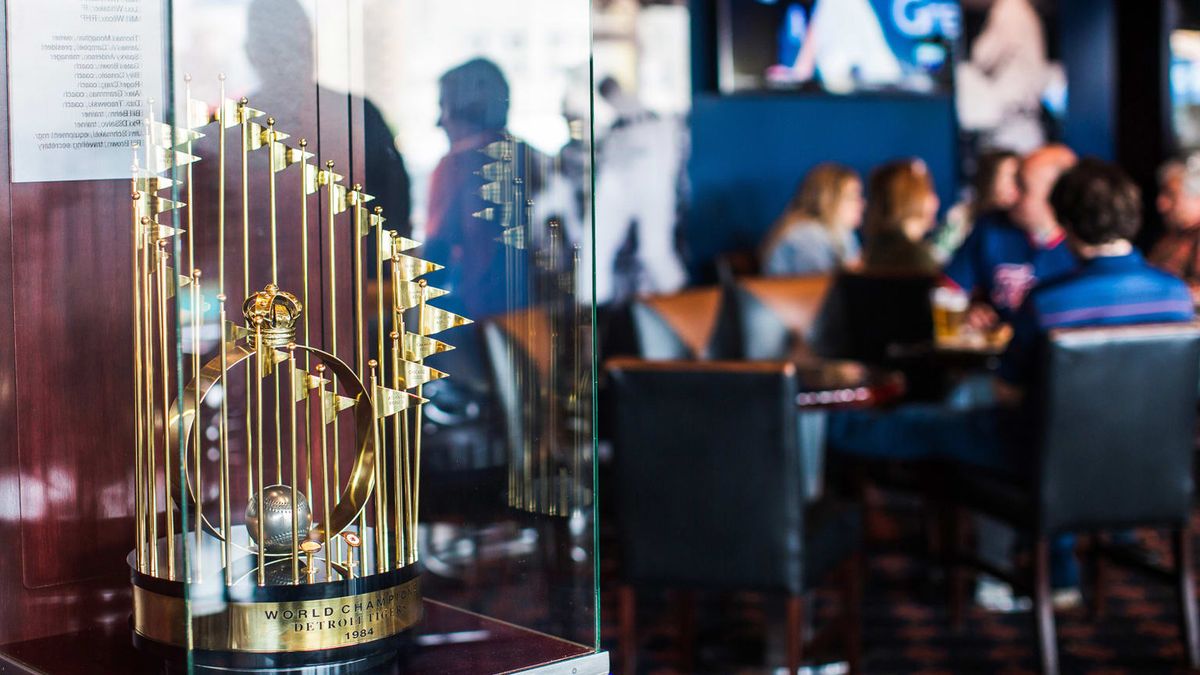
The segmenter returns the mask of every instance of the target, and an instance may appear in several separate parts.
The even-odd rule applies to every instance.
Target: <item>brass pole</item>
[[[265,518],[263,458],[262,399],[262,377],[259,371],[254,378],[256,385],[256,433],[258,440],[256,457],[258,478],[256,503],[258,516],[257,521],[258,562],[257,573],[257,582],[259,586],[265,585],[265,548],[264,532]],[[262,340],[261,324],[255,324],[255,348],[259,351],[256,360],[260,361],[265,352],[266,358],[273,358],[269,348],[265,349]],[[259,369],[263,368],[261,362],[256,364]]]
[[[164,475],[168,487],[171,468],[170,458],[171,452],[169,440],[169,423],[167,419],[169,408],[169,374],[167,340],[167,253],[165,249],[165,242],[160,241],[158,249],[158,281],[159,339],[161,374],[163,415]],[[174,497],[167,487],[166,492],[166,518],[168,579],[175,580]]]
[[[221,550],[226,585],[233,585],[231,558],[232,517],[230,500],[232,496],[229,485],[229,457],[227,431],[228,427],[228,388],[222,395],[220,404],[219,445],[221,471],[220,500],[221,514],[221,526],[223,538]],[[227,343],[223,332],[227,323],[226,304],[226,295],[218,294],[217,299],[219,303],[220,322],[222,333],[220,341],[221,382],[228,382],[225,378],[228,368]]]
[[[240,126],[241,142],[240,152],[241,167],[242,237],[243,279],[243,294],[248,297],[250,293],[249,268],[249,190],[248,167],[249,123],[247,108],[248,100],[243,96],[238,103],[238,121]],[[245,394],[244,417],[246,433],[247,471],[247,500],[254,496],[254,441],[252,433],[250,395],[252,381],[250,369],[247,367],[245,375]],[[261,416],[261,407],[258,412]]]
[[[195,581],[202,581],[203,537],[203,506],[204,494],[202,478],[202,445],[201,400],[200,373],[201,369],[200,332],[202,324],[202,315],[201,270],[194,269],[192,275],[192,318],[193,380],[195,384],[193,426],[193,448],[195,455],[196,506],[195,521],[196,554],[194,558]]]
[[[296,399],[296,362],[294,356],[295,343],[290,343],[288,347],[291,356],[290,360],[290,396],[288,400],[290,415],[291,447],[291,476],[292,556],[292,584],[299,584],[299,530],[297,486],[298,478],[297,464],[298,458],[297,440]]]
[[[411,532],[413,544],[413,559],[416,560],[418,553],[415,547],[416,534],[419,528],[420,474],[422,430],[423,407],[419,402],[414,412],[413,447],[413,510],[411,514],[412,522]],[[427,281],[423,279],[418,281],[419,288],[418,333],[423,336],[426,334],[425,316],[426,312]],[[421,399],[423,392],[423,383],[417,386],[416,396]],[[423,359],[418,356],[416,363],[423,363]]]
[[[271,252],[272,284],[278,286],[277,210],[276,191],[276,167],[274,147],[276,133],[274,129],[275,119],[268,116],[266,132],[269,168],[269,228]],[[283,453],[282,448],[282,429],[280,405],[281,377],[281,369],[276,369],[274,379],[275,413],[276,467],[276,484],[282,484]]]
[[[333,538],[337,535],[330,530],[331,514],[329,483],[328,435],[324,412],[325,384],[321,382],[317,390],[319,400],[321,404],[320,424],[321,430],[321,441],[320,445],[322,466],[322,490],[323,528],[325,532],[325,543],[326,581],[332,581],[332,560]],[[316,367],[317,377],[321,378],[325,370],[325,365],[319,363]]]
[[[308,198],[307,185],[308,163],[303,159],[307,146],[307,140],[301,137],[299,144],[302,159],[300,175],[301,181],[301,210],[300,215],[301,241],[302,302],[305,310],[302,314],[304,345],[312,345],[309,326],[309,282],[308,239]],[[311,402],[307,395],[309,389],[306,383],[304,416],[305,428],[305,493],[311,504],[314,500],[312,475],[311,420]],[[305,351],[305,373],[311,372],[311,356]]]
[[[414,561],[415,534],[411,528],[413,517],[411,465],[411,456],[409,426],[409,409],[404,409],[398,415],[400,469],[402,473],[404,488],[403,500],[404,508],[403,526],[405,530],[406,548],[404,561],[406,565]],[[392,273],[394,322],[397,333],[402,339],[405,332],[404,309],[400,304],[400,277],[397,258],[392,257]],[[401,375],[401,358],[396,358],[393,380],[397,389],[408,388]],[[405,353],[403,359],[416,358]]]
[[[185,200],[187,241],[188,245],[188,269],[195,269],[195,255],[193,225],[193,162],[188,162],[185,169],[186,173],[186,195]],[[190,74],[184,74],[185,86],[185,119],[187,123],[186,132],[187,130],[186,153],[192,156],[193,144],[190,126],[192,117],[191,78]],[[169,129],[167,133],[174,134],[174,129]],[[176,139],[172,138],[170,142],[174,143]]]
[[[361,379],[366,379],[365,360],[366,345],[365,332],[366,317],[364,311],[363,290],[364,268],[362,254],[362,189],[360,184],[354,184],[352,193],[353,217],[353,240],[354,244],[353,261],[355,315],[355,335],[356,369]],[[365,504],[358,517],[358,529],[360,538],[366,538],[366,509]]]
[[[135,441],[135,508],[136,564],[139,572],[145,573],[146,543],[146,515],[145,511],[146,491],[146,474],[144,464],[144,409],[142,377],[141,304],[141,275],[139,257],[144,227],[139,216],[139,201],[141,196],[137,188],[137,178],[136,153],[135,159],[131,209],[132,215],[132,249],[131,253],[132,275],[134,355]]]
[[[405,508],[401,498],[405,498],[401,483],[401,466],[404,456],[400,445],[401,431],[401,420],[409,414],[407,408],[397,413],[391,423],[392,471],[391,481],[392,507],[396,513],[396,570],[408,564],[408,553],[404,548],[409,542],[404,532],[408,526],[407,514],[409,510]],[[401,316],[397,310],[391,324],[398,329],[391,331],[391,389],[400,389],[400,334],[397,330],[403,330],[404,325],[402,321],[398,322],[395,317]],[[392,286],[395,286],[395,274],[392,278]]]
[[[329,249],[329,286],[330,308],[329,324],[331,328],[331,354],[338,355],[337,340],[338,331],[337,310],[336,237],[335,225],[336,207],[335,201],[336,191],[333,170],[335,165],[332,159],[326,162],[328,185],[328,227]],[[338,419],[335,414],[332,422],[334,493],[340,495],[340,463]],[[331,373],[331,390],[335,395],[337,391],[336,376]],[[337,548],[339,560],[343,551],[340,539]],[[328,543],[326,552],[327,558],[333,554]]]
[[[158,490],[156,459],[157,453],[155,429],[154,389],[154,346],[151,338],[153,323],[153,299],[154,289],[151,283],[152,275],[150,258],[151,250],[148,240],[143,240],[140,252],[140,282],[145,290],[145,297],[142,307],[142,317],[141,326],[143,350],[143,387],[144,407],[146,414],[144,419],[147,461],[147,478],[151,500],[148,506],[149,541],[151,550],[150,571],[152,575],[157,576],[159,555],[158,548],[158,520],[157,516]],[[148,217],[143,216],[140,220],[144,234],[153,221]]]
[[[387,561],[386,549],[387,543],[386,502],[385,471],[383,467],[383,452],[382,452],[378,403],[378,362],[373,359],[369,363],[371,374],[370,378],[373,407],[372,414],[372,433],[376,451],[375,472],[376,477],[374,527],[375,525],[375,560],[377,573],[382,573],[390,566]]]

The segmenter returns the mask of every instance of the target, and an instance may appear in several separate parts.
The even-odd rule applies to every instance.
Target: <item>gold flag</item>
[[[318,183],[323,186],[333,183],[337,183],[344,179],[342,175],[330,170],[320,170],[318,173]]]
[[[135,202],[140,214],[147,216],[152,216],[184,206],[184,202],[178,202],[160,197],[150,192],[139,192],[139,199]]]
[[[140,193],[155,193],[168,188],[177,182],[169,178],[139,171],[134,177],[136,191]]]
[[[186,123],[189,128],[193,129],[205,126],[214,120],[214,111],[210,111],[208,104],[200,100],[189,98],[187,102],[187,118]]]
[[[176,276],[177,282],[175,286],[168,284],[166,287],[167,297],[170,298],[174,297],[176,288],[182,289],[190,284],[192,280],[191,276],[181,275]],[[170,279],[175,273],[174,269],[170,266],[166,267],[167,278]]]
[[[398,287],[398,292],[396,297],[397,309],[404,310],[414,308],[420,304],[422,287],[417,282],[399,280],[395,283]],[[425,285],[424,289],[426,301],[449,294],[447,290]]]
[[[275,171],[279,172],[290,166],[315,157],[316,156],[312,153],[288,146],[277,141],[285,135],[278,133],[275,145],[273,146],[274,162]]]
[[[470,324],[474,321],[430,305],[425,305],[420,324],[420,334],[427,336],[452,328]]]
[[[291,351],[283,351],[268,347],[264,344],[260,344],[257,353],[260,377],[266,377],[274,372],[274,367],[278,364],[283,363],[291,358]]]
[[[247,123],[248,128],[248,132],[246,136],[246,145],[245,150],[252,151],[259,149],[268,145],[268,134],[273,132],[274,136],[274,141],[277,143],[290,137],[290,135],[279,131],[270,129],[266,126],[251,121]]]
[[[292,385],[293,397],[293,402],[299,402],[305,400],[309,395],[309,391],[317,388],[329,382],[329,379],[315,376],[301,369],[298,368],[293,371],[293,381]]]
[[[525,226],[515,226],[504,230],[499,240],[505,245],[520,250],[524,250],[526,246]]]
[[[490,182],[507,180],[508,174],[507,168],[508,164],[504,162],[492,162],[484,165],[480,171],[475,173]]]
[[[403,389],[409,389],[439,379],[447,377],[447,373],[425,366],[423,364],[402,360],[400,363],[401,371],[399,375],[400,382]]]
[[[453,350],[454,346],[433,338],[406,331],[402,339],[402,347],[405,358],[418,359],[423,359],[435,354]]]
[[[333,213],[338,214],[342,213],[347,210],[349,205],[348,200],[349,189],[344,185],[336,183],[332,185],[333,198]]]
[[[393,273],[398,275],[401,280],[411,281],[419,276],[443,269],[444,266],[411,256],[401,254],[393,255]]]
[[[232,343],[246,338],[251,334],[251,330],[227,320],[224,325],[223,336],[224,341]]]
[[[513,159],[515,151],[513,141],[505,140],[496,141],[485,146],[481,151],[486,155],[496,160],[509,161]]]
[[[200,133],[189,129],[181,128],[155,121],[151,121],[149,131],[151,143],[161,148],[172,149],[183,146],[204,136]]]
[[[389,230],[381,230],[380,245],[380,257],[389,259],[405,251],[419,247],[422,243],[399,235],[393,231]],[[380,225],[385,218],[379,216]],[[373,213],[372,218],[377,217]]]
[[[199,160],[199,157],[167,148],[156,147],[151,155],[151,165],[148,170],[152,173],[163,173],[175,167],[183,167]]]
[[[388,417],[407,409],[414,405],[424,404],[427,400],[409,393],[381,386],[376,386],[375,393],[375,412],[376,418],[381,419]]]
[[[356,399],[342,396],[330,391],[322,390],[323,396],[323,417],[325,424],[331,424],[336,418],[338,412],[351,408],[357,403]]]
[[[322,172],[314,165],[305,163],[304,166],[304,173],[305,195],[311,195],[318,191],[321,184],[319,176]]]
[[[505,203],[502,184],[498,182],[491,182],[481,186],[479,192],[483,200],[499,204]]]
[[[362,205],[374,200],[375,196],[362,192],[356,192],[352,190],[349,192],[347,204],[352,205]]]
[[[495,209],[492,207],[488,207],[479,211],[471,213],[473,217],[488,221],[494,220],[495,216]]]
[[[155,241],[169,238],[183,233],[184,230],[165,225],[155,222],[146,226],[145,235],[148,240]]]
[[[368,218],[368,223],[371,228],[381,228],[386,220],[386,218],[380,213],[371,213]]]

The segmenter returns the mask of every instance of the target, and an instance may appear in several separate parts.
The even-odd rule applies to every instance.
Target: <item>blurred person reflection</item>
[[[1063,173],[1075,165],[1077,156],[1064,145],[1048,145],[1024,157],[1018,172],[1020,196],[1009,212],[995,212],[981,218],[944,270],[946,282],[973,297],[975,301],[968,316],[971,326],[981,330],[991,329],[1000,321],[1008,322],[1035,283],[1072,271],[1077,262],[1066,243],[1065,235],[1048,200],[1054,184]]]
[[[934,237],[934,254],[943,265],[962,244],[973,228],[975,221],[995,211],[1006,211],[1014,207],[1021,195],[1017,179],[1020,163],[1020,156],[1011,150],[993,150],[982,153],[976,161],[976,167],[967,196],[948,211],[944,225],[937,230]]]
[[[616,120],[596,147],[594,255],[595,272],[594,299],[599,304],[607,304],[637,292],[664,293],[679,290],[686,282],[686,272],[676,244],[676,230],[679,218],[679,187],[684,165],[684,128],[678,120],[655,114],[610,76],[598,85],[599,94],[616,112]],[[590,279],[592,261],[591,238],[583,236],[580,279]],[[630,250],[633,237],[637,240],[630,264],[621,265],[622,250]],[[579,289],[585,296],[591,284],[582,283]]]
[[[1049,198],[1057,222],[1061,222],[1068,244],[1081,261],[1077,270],[1037,284],[1013,318],[1013,337],[999,363],[993,405],[963,410],[944,404],[909,404],[892,411],[845,411],[829,417],[829,447],[835,451],[860,456],[907,460],[939,458],[1003,473],[1018,481],[1029,481],[1037,457],[1031,457],[1034,411],[1027,406],[1037,400],[1028,390],[1040,380],[1040,348],[1050,331],[1059,328],[1192,321],[1194,314],[1190,296],[1184,282],[1148,265],[1131,244],[1141,225],[1140,191],[1123,171],[1111,163],[1088,159],[1069,170],[1057,181]],[[1052,556],[1052,583],[1064,600],[1077,601],[1079,576],[1070,535],[1056,539]]]
[[[259,78],[261,88],[247,97],[251,107],[265,111],[278,118],[279,129],[294,135],[287,142],[295,144],[305,134],[312,150],[316,144],[318,130],[317,107],[310,103],[314,100],[320,102],[336,101],[339,106],[346,106],[346,93],[332,91],[317,82],[314,60],[315,49],[311,21],[298,0],[252,0],[247,10],[247,24],[252,27],[244,46],[247,59]],[[362,98],[365,176],[353,176],[353,182],[361,183],[366,192],[377,197],[370,205],[384,208],[387,228],[409,236],[411,209],[410,180],[393,134],[378,107],[370,99]],[[345,167],[336,167],[339,173],[349,174]],[[374,270],[373,260],[367,269]]]
[[[1184,279],[1192,289],[1193,296],[1200,297],[1200,153],[1185,160],[1172,160],[1163,165],[1159,172],[1159,193],[1157,199],[1157,207],[1167,228],[1167,232],[1154,248],[1149,258],[1152,264]]]
[[[764,242],[761,255],[765,275],[786,276],[829,273],[841,269],[857,269],[861,263],[861,252],[856,233],[862,222],[864,207],[862,182],[855,171],[839,164],[825,163],[811,169],[798,186],[783,213],[776,221]]]
[[[863,258],[866,271],[908,274],[936,274],[940,269],[925,238],[936,224],[936,217],[940,203],[935,191],[930,173],[925,163],[918,159],[890,162],[873,171],[868,182],[867,208],[864,227],[865,247]]]

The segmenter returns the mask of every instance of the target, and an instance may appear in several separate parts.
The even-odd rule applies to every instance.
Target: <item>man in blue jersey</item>
[[[1024,468],[1035,465],[1027,455],[1031,416],[1024,409],[1025,391],[1038,381],[1038,354],[1050,331],[1057,328],[1190,321],[1194,315],[1190,292],[1182,280],[1149,266],[1130,243],[1141,225],[1140,191],[1118,167],[1096,160],[1085,160],[1061,176],[1049,197],[1057,222],[1062,224],[1068,245],[1081,261],[1077,269],[1036,285],[1014,316],[1012,340],[1003,357],[995,385],[997,405],[973,410],[955,410],[942,405],[910,404],[890,412],[856,411],[831,416],[829,423],[829,447],[835,451],[862,456],[892,459],[940,458],[1003,472],[1021,481]],[[1058,539],[1052,559],[1052,582],[1059,589],[1078,585],[1078,572],[1071,552],[1072,538]]]
[[[1009,322],[1030,289],[1038,282],[1072,270],[1076,261],[1066,244],[1064,234],[1049,203],[1050,191],[1061,174],[1076,163],[1075,154],[1063,145],[1049,145],[1024,157],[1018,175],[1021,197],[1010,213],[997,212],[981,218],[970,235],[945,268],[945,276],[948,283],[961,289],[976,300],[968,317],[972,325],[980,329],[992,328],[998,320]]]

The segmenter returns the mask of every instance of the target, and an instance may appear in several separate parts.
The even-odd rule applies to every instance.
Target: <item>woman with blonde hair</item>
[[[783,276],[828,273],[839,269],[856,268],[860,263],[861,250],[854,233],[861,223],[863,211],[862,183],[857,173],[841,164],[825,163],[811,169],[800,184],[784,212],[775,223],[762,248],[763,272],[768,275]]]
[[[925,238],[935,225],[939,202],[930,173],[924,162],[918,159],[891,162],[881,166],[872,172],[868,185],[868,196],[864,230],[865,238],[864,266],[867,270],[921,274],[937,274],[939,267]]]

